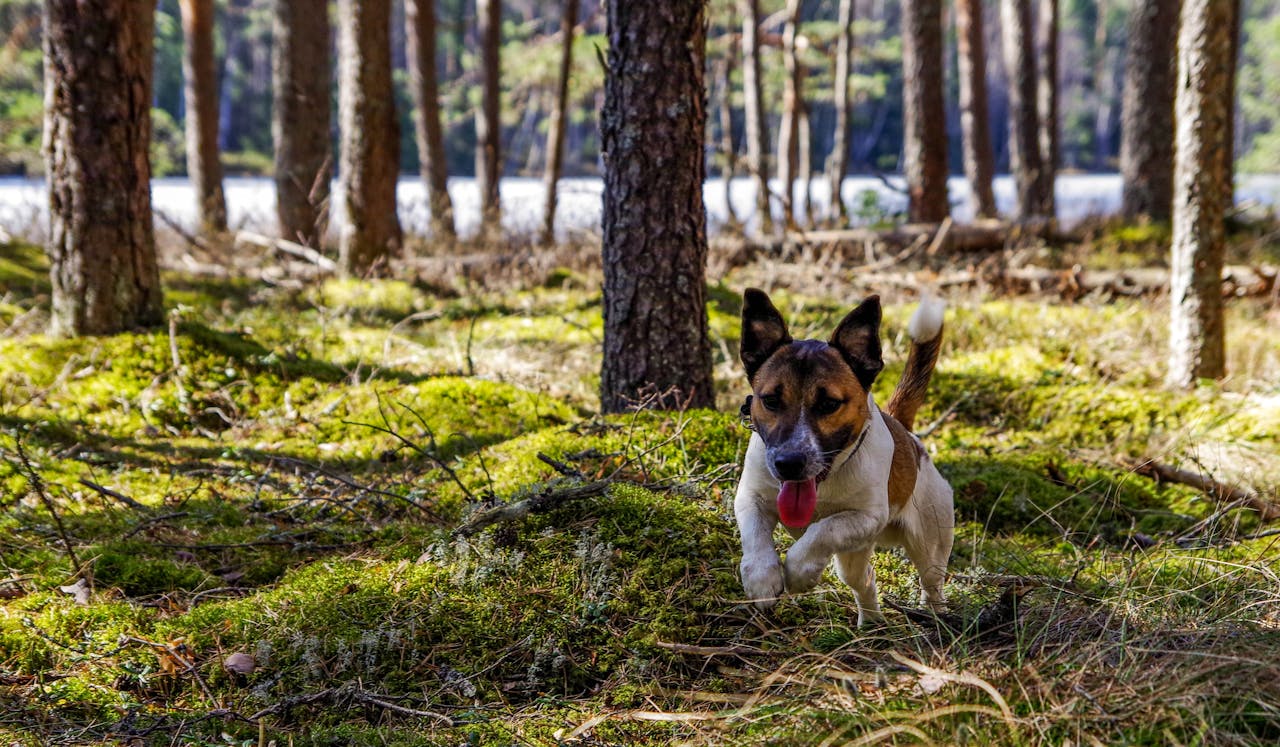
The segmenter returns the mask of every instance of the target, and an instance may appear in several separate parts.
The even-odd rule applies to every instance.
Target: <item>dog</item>
[[[943,585],[954,536],[953,491],[911,429],[936,364],[941,341],[945,305],[938,299],[924,298],[907,327],[912,341],[904,373],[884,410],[878,407],[870,392],[883,366],[880,338],[881,308],[878,296],[870,296],[840,321],[830,340],[793,340],[780,313],[763,290],[747,289],[744,295],[740,356],[753,392],[742,408],[753,429],[735,499],[735,511],[743,552],[740,570],[746,596],[762,608],[769,608],[785,593],[801,593],[814,588],[834,555],[838,577],[855,591],[859,626],[882,621],[871,560],[876,545],[902,546],[918,572],[924,602],[935,611],[943,606]],[[780,521],[795,540],[782,562],[774,545],[773,531]]]

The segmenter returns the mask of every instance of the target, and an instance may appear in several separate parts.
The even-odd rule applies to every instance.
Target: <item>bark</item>
[[[767,145],[769,141],[764,113],[762,86],[762,76],[759,53],[759,0],[739,0],[739,11],[743,17],[742,49],[743,63],[744,122],[748,167],[756,183],[756,211],[760,221],[760,231],[764,236],[772,233],[771,201],[768,184]]]
[[[574,34],[577,22],[578,0],[564,0],[561,28],[561,54],[555,106],[551,113],[547,139],[547,154],[544,181],[545,198],[541,242],[546,246],[554,243],[554,224],[557,202],[557,183],[561,176],[567,124],[567,112],[570,72],[572,67],[572,54]]]
[[[327,0],[275,0],[273,21],[273,105],[274,177],[277,198],[276,211],[280,238],[311,247],[320,247],[327,230],[329,209],[330,182],[332,175],[330,35]]]
[[[476,172],[481,201],[481,222],[483,235],[498,236],[501,232],[501,215],[499,185],[502,169],[500,103],[501,0],[476,0],[477,35],[479,39],[482,87],[482,100],[475,117],[476,143]]]
[[[228,226],[218,143],[218,121],[219,117],[217,71],[214,49],[214,0],[180,0],[180,9],[183,34],[183,64],[185,111],[186,158],[188,174],[195,191],[197,203],[197,217],[201,233],[210,234],[225,232]]]
[[[1225,375],[1225,353],[1223,307],[1221,289],[1225,244],[1225,195],[1232,191],[1233,81],[1235,70],[1233,35],[1238,19],[1238,0],[1184,0],[1179,31],[1176,101],[1176,152],[1174,170],[1173,225],[1170,292],[1171,304],[1170,353],[1167,382],[1174,387],[1189,387],[1202,378],[1220,378]]]
[[[1002,43],[1006,70],[1009,81],[1009,141],[1010,167],[1015,183],[1015,197],[1014,218],[1021,221],[1037,215],[1044,201],[1040,198],[1042,162],[1040,157],[1036,70],[1030,0],[1001,0]]]
[[[1174,103],[1177,32],[1180,0],[1139,0],[1133,7],[1128,23],[1128,44],[1124,72],[1120,166],[1123,182],[1122,216],[1131,220],[1144,216],[1157,221],[1169,221],[1172,206],[1174,146]]]
[[[850,115],[849,83],[853,42],[854,0],[840,0],[838,8],[838,31],[834,78],[834,107],[836,120],[834,127],[832,153],[828,169],[830,188],[832,218],[839,223],[847,222],[847,210],[841,194],[842,185],[848,170]]]
[[[963,142],[963,157],[965,174],[970,187],[971,207],[976,218],[994,218],[997,213],[992,184],[994,169],[994,157],[990,131],[986,77],[986,43],[983,26],[983,5],[981,0],[958,0],[956,6],[956,22],[959,88],[959,101]]]
[[[736,57],[736,44],[731,40],[729,50],[717,65],[717,84],[719,91],[718,103],[721,139],[719,148],[724,158],[722,172],[727,219],[726,226],[732,232],[740,232],[742,222],[734,208],[732,197],[732,181],[736,174],[738,157],[734,136],[734,125],[732,99],[732,84],[733,62]],[[733,34],[733,27],[730,23],[729,36]]]
[[[798,176],[800,183],[800,193],[797,214],[803,217],[806,226],[813,226],[813,220],[811,192],[813,178],[810,115],[808,105],[801,98],[797,113],[797,132]],[[799,80],[804,81],[803,72]],[[799,90],[803,91],[803,85],[799,85]]]
[[[777,169],[782,195],[783,224],[787,230],[796,230],[794,195],[795,180],[798,169],[798,137],[800,108],[803,104],[797,49],[798,24],[804,0],[787,0],[785,11],[786,17],[783,34],[783,57],[786,74],[783,91],[782,114],[779,130],[777,150]]]
[[[346,216],[340,243],[340,265],[343,273],[364,276],[400,253],[402,237],[396,209],[396,191],[399,151],[399,129],[394,106],[390,52],[390,0],[339,0],[340,48],[339,111],[341,136],[340,181]]]
[[[943,87],[942,0],[907,0],[902,3],[903,81],[904,170],[909,194],[908,219],[915,222],[938,222],[950,215],[947,188],[947,139]]]
[[[1104,0],[1096,0],[1096,15],[1097,21],[1094,31],[1093,47],[1094,51],[1094,69],[1092,74],[1096,114],[1094,128],[1094,168],[1098,170],[1106,169],[1112,152],[1112,123],[1114,104],[1114,51],[1108,47],[1107,25],[1105,21],[1108,12],[1108,3]],[[1172,29],[1164,32],[1171,33]]]
[[[605,161],[603,209],[604,325],[601,406],[605,412],[622,411],[641,403],[654,408],[713,407],[715,399],[706,307],[706,233],[702,186],[705,176],[703,142],[706,114],[704,109],[705,3],[700,0],[607,0],[608,62],[600,124]]]
[[[44,54],[45,58],[44,149],[49,195],[50,235],[47,250],[51,266],[52,300],[52,332],[57,335],[107,334],[164,321],[151,213],[149,147],[151,132],[153,5],[146,0],[100,0],[91,4],[68,0],[46,0],[44,7]]]
[[[419,155],[420,174],[427,192],[432,234],[438,240],[452,241],[456,237],[452,205],[447,186],[448,175],[440,106],[436,62],[436,29],[435,0],[405,0],[406,26],[406,50],[411,93],[415,104],[414,119],[416,143]]]
[[[1042,166],[1038,197],[1041,201],[1038,210],[1040,215],[1052,217],[1056,214],[1055,195],[1056,174],[1059,166],[1058,107],[1059,4],[1058,0],[1040,0],[1037,19],[1039,46],[1038,80],[1037,84],[1038,140]]]

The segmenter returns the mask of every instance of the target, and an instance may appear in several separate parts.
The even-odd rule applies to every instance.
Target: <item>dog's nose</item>
[[[776,455],[774,459],[774,466],[778,477],[785,481],[801,480],[808,461],[802,452],[783,452]]]

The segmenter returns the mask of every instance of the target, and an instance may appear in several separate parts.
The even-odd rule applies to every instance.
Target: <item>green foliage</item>
[[[1273,13],[1269,18],[1256,18],[1245,22],[1243,52],[1239,66],[1237,85],[1244,136],[1244,152],[1239,162],[1240,171],[1273,174],[1280,170],[1280,117],[1275,104],[1280,100],[1280,35],[1280,14]]]

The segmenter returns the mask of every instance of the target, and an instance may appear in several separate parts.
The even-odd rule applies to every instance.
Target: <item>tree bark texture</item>
[[[994,157],[990,129],[986,75],[986,44],[983,25],[983,4],[981,0],[956,0],[956,21],[959,97],[963,143],[962,147],[965,174],[970,187],[970,202],[975,218],[994,218],[997,213],[992,184],[994,172]]]
[[[773,228],[769,189],[768,144],[769,140],[763,102],[763,79],[761,70],[759,28],[760,19],[759,0],[739,0],[739,11],[743,18],[742,43],[743,68],[744,126],[748,166],[756,183],[756,210],[759,220],[759,229],[762,235],[771,235]]]
[[[215,234],[227,231],[227,216],[218,143],[218,122],[219,118],[217,68],[214,47],[214,0],[180,0],[180,9],[183,34],[183,65],[185,108],[186,161],[189,178],[195,190],[198,222],[202,233]]]
[[[947,142],[944,91],[942,24],[942,0],[905,0],[902,4],[903,80],[904,173],[909,194],[909,220],[913,222],[938,222],[949,216],[947,185]]]
[[[1238,18],[1238,0],[1184,0],[1178,37],[1178,57],[1176,99],[1176,152],[1174,169],[1173,224],[1170,290],[1171,316],[1168,384],[1186,388],[1202,378],[1221,378],[1225,373],[1225,353],[1222,284],[1225,243],[1225,194],[1232,192],[1233,80],[1235,70],[1233,35]]]
[[[1009,140],[1010,166],[1015,184],[1014,218],[1021,221],[1037,215],[1043,203],[1040,194],[1042,185],[1037,98],[1037,83],[1034,40],[1030,0],[1001,0],[1001,27],[1005,66],[1009,81]]]
[[[798,166],[798,138],[800,109],[803,105],[803,95],[796,49],[799,19],[804,0],[787,0],[785,8],[786,18],[784,25],[782,44],[783,59],[786,72],[783,91],[782,112],[776,152],[777,170],[782,197],[782,209],[784,226],[788,230],[796,230],[794,190]]]
[[[411,92],[415,104],[414,119],[416,142],[419,154],[420,172],[427,194],[432,235],[438,240],[452,241],[456,237],[452,204],[447,187],[448,176],[442,124],[436,61],[437,46],[436,35],[437,30],[435,0],[405,0],[406,26],[406,49]]]
[[[502,169],[500,99],[501,0],[476,0],[477,35],[479,39],[482,87],[482,100],[475,117],[476,141],[476,172],[481,201],[481,216],[482,232],[495,236],[501,234],[501,214],[499,185]]]
[[[557,205],[557,186],[562,170],[565,143],[570,75],[572,67],[573,47],[579,0],[563,0],[563,9],[561,27],[561,50],[555,106],[551,113],[548,129],[546,166],[544,174],[544,188],[545,196],[541,242],[545,245],[552,245],[555,239],[554,224]]]
[[[847,210],[841,194],[842,185],[848,170],[850,111],[849,85],[853,39],[854,0],[840,0],[837,13],[837,45],[834,76],[834,100],[835,120],[832,151],[828,170],[831,199],[831,216],[837,222],[843,224],[847,219]]]
[[[52,300],[52,332],[57,335],[107,334],[163,322],[162,296],[156,258],[151,209],[149,147],[151,128],[154,4],[148,0],[100,0],[90,3],[73,0],[46,0],[44,4],[44,149],[49,197],[50,235],[47,250],[51,266]]]
[[[1042,168],[1040,174],[1041,180],[1038,197],[1042,201],[1037,211],[1041,216],[1053,217],[1056,213],[1055,195],[1056,175],[1059,165],[1058,113],[1059,25],[1059,0],[1040,0],[1037,19],[1039,51],[1037,91],[1038,139]]]
[[[327,230],[332,160],[330,85],[330,28],[327,0],[278,0],[274,3],[272,76],[273,102],[274,179],[277,197],[276,211],[280,237],[306,246],[319,247]]]
[[[717,65],[718,113],[720,128],[720,140],[719,149],[723,155],[722,176],[726,206],[726,226],[730,231],[737,232],[741,230],[741,222],[733,204],[732,195],[732,181],[736,175],[738,159],[738,152],[734,138],[734,123],[732,93],[733,64],[737,54],[736,44],[731,41],[730,48]],[[732,24],[729,33],[732,35]]]
[[[339,123],[341,132],[340,176],[346,220],[341,236],[339,264],[343,272],[352,275],[365,275],[400,252],[402,236],[397,213],[396,194],[399,153],[399,128],[394,105],[390,51],[390,0],[340,0],[338,5],[340,33]]]
[[[706,114],[704,107],[705,3],[701,0],[608,0],[606,4],[609,45],[604,104],[599,118],[605,163],[603,209],[604,327],[601,404],[605,412],[619,412],[641,404],[664,408],[714,406],[715,397],[706,307],[705,271],[707,247],[702,187],[705,176],[703,148]]]
[[[1139,0],[1134,5],[1128,21],[1128,43],[1124,71],[1120,165],[1123,182],[1122,215],[1131,220],[1143,216],[1159,221],[1169,221],[1172,206],[1174,146],[1174,106],[1177,32],[1180,0]]]

